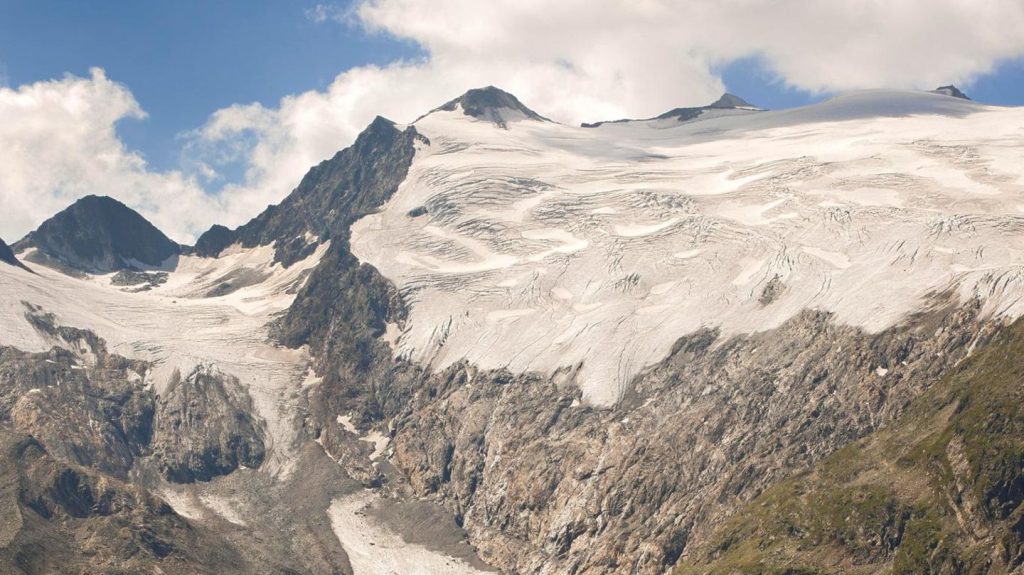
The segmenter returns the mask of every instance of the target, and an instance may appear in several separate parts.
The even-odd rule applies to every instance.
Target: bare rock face
[[[28,304],[25,314],[35,328],[54,342],[54,348],[44,353],[31,353],[0,346],[0,573],[67,573],[76,574],[157,572],[169,573],[254,573],[239,551],[216,532],[190,523],[135,481],[139,464],[150,458],[157,398],[145,382],[151,365],[109,353],[104,341],[91,332],[58,324],[55,316]],[[213,442],[197,433],[191,439],[201,450]],[[195,417],[203,418],[205,413],[196,411]]]
[[[965,100],[971,100],[968,96],[954,85],[945,85],[933,90],[934,93],[940,94]]]
[[[195,250],[198,255],[214,256],[231,244],[238,243],[245,247],[275,245],[275,261],[287,267],[311,254],[322,241],[342,242],[348,237],[348,224],[382,205],[404,178],[414,152],[413,142],[421,138],[412,127],[399,131],[393,122],[378,116],[359,136],[353,144],[310,170],[292,193],[278,205],[271,206],[257,217],[233,231],[216,225],[197,239]]]
[[[27,270],[29,269],[19,261],[9,246],[2,240],[0,240],[0,262]]]
[[[166,265],[169,260],[181,252],[181,247],[166,236],[138,213],[111,197],[89,196],[80,199],[66,209],[41,224],[39,228],[14,245],[17,251],[36,247],[36,257],[40,262],[51,263],[81,272],[102,273],[125,269],[156,268]]]
[[[245,573],[250,568],[241,554],[216,533],[189,523],[164,502],[141,489],[87,468],[66,464],[53,457],[37,439],[13,432],[6,426],[0,427],[0,571],[13,574],[54,573],[78,574],[155,572],[181,574]]]
[[[393,417],[393,464],[407,479],[412,493],[440,500],[456,514],[486,560],[509,571],[528,573],[661,573],[672,566],[690,544],[702,540],[740,505],[775,484],[894,419],[917,397],[966,354],[970,342],[985,343],[996,327],[977,322],[978,307],[937,304],[933,310],[876,335],[836,325],[827,313],[807,312],[769,332],[724,340],[711,330],[681,339],[670,357],[635,381],[633,391],[613,410],[595,410],[580,404],[576,387],[550,380],[458,366],[387,393],[406,394],[403,409]]]
[[[185,378],[176,374],[156,403],[152,447],[153,455],[166,479],[180,483],[209,480],[216,476],[228,474],[242,466],[257,468],[261,465],[266,453],[263,428],[254,415],[251,399],[235,378],[207,366],[199,366]]]
[[[493,86],[488,86],[483,88],[471,89],[461,96],[448,102],[436,110],[453,111],[460,109],[465,115],[493,123],[501,127],[506,127],[508,121],[522,120],[549,121],[523,104],[513,95]]]

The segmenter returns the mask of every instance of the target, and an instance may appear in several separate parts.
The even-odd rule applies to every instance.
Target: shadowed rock
[[[960,90],[954,85],[948,85],[946,86],[942,86],[934,90],[933,89],[933,93],[940,94],[948,96],[962,99],[967,100],[972,100],[965,93]]]
[[[539,121],[550,121],[524,105],[513,95],[493,86],[488,86],[484,88],[472,89],[461,96],[448,102],[434,111],[454,111],[460,108],[465,115],[479,119],[492,122],[502,127],[507,127],[507,122],[525,119]]]
[[[181,247],[170,239],[138,213],[113,198],[98,196],[88,196],[78,200],[66,209],[47,220],[13,247],[18,252],[34,247],[38,250],[30,260],[87,273],[105,273],[125,269],[153,269],[173,266],[173,257],[181,253]]]

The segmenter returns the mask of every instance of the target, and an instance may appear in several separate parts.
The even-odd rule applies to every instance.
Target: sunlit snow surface
[[[287,269],[273,263],[274,248],[268,246],[245,250],[234,246],[216,259],[182,256],[165,284],[149,291],[134,294],[110,284],[111,275],[73,278],[40,265],[32,265],[35,275],[8,265],[0,266],[0,343],[29,351],[45,351],[57,343],[36,331],[26,319],[24,301],[43,308],[43,312],[54,313],[59,324],[93,331],[106,340],[111,353],[156,362],[153,370],[145,380],[161,391],[175,369],[186,375],[197,365],[210,365],[237,378],[252,396],[257,415],[267,424],[270,456],[264,468],[273,474],[290,472],[296,431],[292,418],[309,362],[305,351],[280,348],[269,343],[266,326],[273,314],[289,307],[306,271],[317,264],[328,246],[324,243],[312,256]],[[237,285],[252,284],[220,297],[203,297],[227,281]]]
[[[666,356],[676,339],[703,326],[719,327],[728,335],[772,328],[807,307],[835,312],[839,321],[879,331],[920,306],[928,294],[954,287],[962,297],[982,296],[991,314],[1021,315],[1024,290],[1024,110],[989,107],[929,93],[872,91],[852,94],[803,109],[703,119],[685,124],[622,123],[587,129],[533,121],[509,122],[507,129],[454,112],[435,112],[415,124],[431,143],[419,147],[408,177],[386,208],[355,223],[352,251],[398,284],[411,309],[397,342],[397,353],[439,368],[465,358],[485,368],[548,372],[574,366],[587,400],[601,405],[615,402],[632,376]],[[776,277],[784,285],[773,301],[762,303],[765,286]]]

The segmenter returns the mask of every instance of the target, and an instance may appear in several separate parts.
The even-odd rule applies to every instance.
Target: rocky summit
[[[104,273],[125,269],[173,268],[175,258],[181,250],[180,246],[171,240],[138,213],[113,198],[98,196],[86,196],[46,221],[12,247],[18,254],[32,249],[26,256],[31,261],[51,261],[77,271],[92,273]]]
[[[9,265],[22,268],[27,270],[28,269],[18,260],[13,251],[1,238],[0,241],[0,262]]]
[[[30,261],[33,273],[0,264],[0,523],[0,571],[15,573],[433,573],[450,574],[1019,573],[1024,566],[1021,382],[1024,309],[1022,165],[1012,151],[1024,145],[1024,112],[968,101],[957,91],[855,91],[803,108],[770,112],[729,94],[708,106],[675,109],[655,117],[569,126],[545,119],[507,92],[489,87],[470,91],[405,126],[378,117],[347,147],[310,169],[289,195],[240,227],[214,226],[187,249],[175,243],[129,208],[109,198],[85,197],[14,245],[5,262]]]

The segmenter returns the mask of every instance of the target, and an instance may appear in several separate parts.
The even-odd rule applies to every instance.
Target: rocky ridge
[[[113,198],[98,196],[87,196],[78,200],[66,209],[44,222],[34,231],[12,246],[17,254],[35,247],[30,260],[69,268],[80,272],[103,273],[127,269],[153,269],[173,266],[172,259],[181,252],[181,247],[166,236],[138,213]]]
[[[774,329],[735,337],[706,328],[679,339],[668,357],[633,379],[620,402],[604,410],[584,404],[571,367],[548,376],[482,370],[464,362],[437,371],[393,356],[387,329],[404,321],[408,302],[374,267],[359,262],[349,250],[349,225],[387,203],[405,179],[417,147],[430,144],[415,130],[378,119],[348,148],[312,170],[290,196],[239,229],[214,228],[197,243],[197,252],[211,258],[230,245],[275,246],[275,260],[289,266],[327,240],[332,244],[271,332],[278,341],[292,348],[309,347],[318,381],[307,389],[308,407],[300,422],[307,440],[302,451],[304,477],[280,485],[244,472],[262,461],[259,425],[231,377],[206,367],[180,379],[160,398],[142,384],[147,366],[107,354],[96,335],[59,325],[38,308],[27,311],[61,346],[48,354],[27,354],[8,348],[0,352],[0,387],[0,409],[23,414],[0,417],[32,433],[62,461],[81,462],[112,476],[129,477],[149,463],[171,480],[204,481],[225,472],[228,485],[275,494],[274,512],[265,514],[272,530],[291,529],[283,514],[314,513],[330,501],[329,488],[358,489],[343,478],[346,474],[396,500],[435,501],[449,509],[488,562],[510,573],[663,573],[678,562],[699,572],[781,572],[793,562],[718,563],[736,547],[728,533],[760,538],[766,549],[784,554],[794,549],[788,541],[773,549],[781,531],[748,523],[759,505],[782,501],[782,518],[797,504],[788,485],[839,457],[845,447],[904,421],[944,388],[960,365],[990,364],[1000,373],[1016,374],[1015,364],[999,362],[1014,350],[1003,343],[1004,325],[983,313],[982,303],[949,293],[931,294],[928,307],[877,334],[842,324],[827,312],[806,310]],[[978,442],[965,438],[938,446],[954,481],[946,485],[965,521],[1000,537],[981,536],[978,549],[999,551],[1004,565],[1017,565],[1019,531],[1014,526],[1020,472],[1015,450],[977,451]],[[302,566],[268,566],[267,572],[352,570],[335,542],[323,540],[323,525],[302,524],[296,548],[269,537],[274,551],[293,556],[312,548],[321,551]],[[856,533],[891,550],[865,553],[857,540],[851,548],[854,563],[888,562],[899,525],[926,517],[907,507],[882,506],[899,512],[883,518],[877,539],[870,530]],[[67,397],[49,387],[24,389],[29,382],[56,382],[66,373],[90,379]],[[944,534],[953,531],[954,510],[934,529],[919,531],[924,548],[941,549]],[[103,431],[57,428],[73,410],[77,418],[101,417]],[[245,548],[246,530],[225,527],[226,553]],[[190,554],[184,538],[169,555],[205,565],[204,550]],[[855,498],[839,499],[828,515],[838,517],[863,508]],[[815,534],[842,545],[856,538],[831,527]],[[987,410],[986,395],[964,396],[955,405]],[[989,453],[996,455],[995,483],[980,483]],[[1019,381],[1003,378],[995,396],[1015,397]],[[878,474],[880,457],[871,456],[858,466],[862,475]],[[165,517],[140,495],[127,507]],[[1017,445],[1020,431],[1008,424],[999,445]],[[782,284],[761,295],[760,306],[771,306]],[[312,465],[322,448],[338,465]],[[52,402],[44,409],[28,407],[39,396]],[[814,491],[836,484],[801,483]],[[973,565],[942,560],[935,567]],[[964,418],[961,431],[980,423]],[[959,387],[970,390],[974,376]]]

